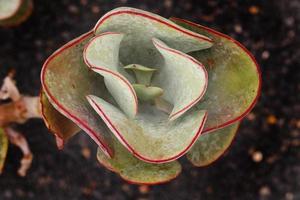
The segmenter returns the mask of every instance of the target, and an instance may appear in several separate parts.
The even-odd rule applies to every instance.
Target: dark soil
[[[182,158],[184,170],[177,179],[169,183],[148,188],[127,184],[117,175],[100,166],[95,157],[96,145],[83,133],[78,135],[69,142],[63,151],[58,151],[53,138],[40,120],[33,120],[24,125],[16,127],[27,136],[34,155],[33,165],[26,178],[20,178],[16,173],[21,155],[20,151],[14,146],[10,146],[4,173],[0,176],[0,199],[72,200],[97,199],[203,199],[272,199],[300,200],[300,194],[300,83],[300,60],[299,37],[300,15],[300,0],[230,0],[226,1],[206,0],[201,1],[191,0],[167,0],[163,1],[129,0],[112,1],[108,0],[36,0],[33,14],[28,21],[18,27],[10,29],[0,28],[0,70],[2,78],[11,67],[17,70],[17,83],[23,93],[31,95],[38,95],[40,86],[39,76],[42,64],[49,55],[65,43],[90,29],[105,12],[120,6],[132,6],[160,14],[166,17],[174,16],[187,19],[214,28],[231,36],[242,42],[255,56],[262,69],[263,81],[262,94],[257,105],[244,121],[241,126],[237,137],[229,152],[213,165],[205,168],[196,168]],[[91,157],[86,154],[91,150]]]

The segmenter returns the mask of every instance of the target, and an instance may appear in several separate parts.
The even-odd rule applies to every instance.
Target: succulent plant
[[[23,22],[31,15],[33,8],[33,4],[32,0],[0,0],[0,26],[14,26],[18,25]]]
[[[181,172],[181,166],[177,159],[184,155],[196,166],[206,166],[221,156],[231,143],[235,135],[240,122],[253,107],[257,100],[260,87],[260,75],[259,68],[251,54],[239,43],[225,35],[211,29],[183,20],[174,18],[169,20],[152,13],[132,8],[121,7],[108,12],[99,20],[94,29],[66,44],[49,57],[43,67],[41,75],[42,86],[41,101],[44,119],[48,127],[55,135],[58,146],[62,149],[64,142],[82,129],[99,145],[97,156],[100,163],[129,182],[140,184],[154,184],[168,181],[176,177]]]

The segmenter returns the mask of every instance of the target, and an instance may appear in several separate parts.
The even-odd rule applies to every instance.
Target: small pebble
[[[129,191],[130,193],[130,186],[127,184],[123,184],[125,185],[121,185],[123,186],[121,187],[123,191],[128,193]]]
[[[249,10],[249,13],[253,15],[257,15],[260,11],[259,7],[252,5],[254,6],[250,6],[248,12]]]
[[[91,195],[93,191],[92,190],[91,188],[87,187],[83,187],[81,190],[84,195],[89,196]]]
[[[295,23],[295,19],[293,17],[289,17],[285,19],[285,24],[289,27],[293,27],[294,23]]]
[[[89,148],[87,147],[83,147],[81,150],[81,152],[82,156],[86,159],[90,159],[91,155],[91,152]]]
[[[68,8],[69,12],[73,14],[78,14],[79,12],[79,8],[78,7],[74,5],[70,5]]]
[[[80,4],[84,6],[88,4],[88,0],[80,0]]]
[[[294,195],[290,192],[287,192],[285,195],[285,199],[288,200],[293,200],[294,199]]]
[[[300,128],[300,118],[298,121],[297,119],[296,126],[298,128]]]
[[[259,163],[257,162],[261,162],[263,158],[263,154],[259,151],[255,151],[254,153],[253,151],[252,157],[253,161]]]
[[[237,23],[234,27],[235,32],[240,34],[240,32],[241,34],[243,30],[241,25],[238,24]]]
[[[164,6],[169,9],[171,8],[173,4],[172,0],[165,0],[164,2]]]
[[[262,186],[259,191],[260,196],[265,197],[269,196],[271,193],[271,191],[269,187],[267,186]]]
[[[254,113],[252,113],[252,112],[248,114],[247,117],[248,120],[251,121],[255,120],[256,117]]]
[[[265,50],[266,51],[263,51],[261,56],[263,60],[267,60],[269,58],[270,54],[269,52]]]
[[[277,118],[273,115],[269,115],[267,118],[267,123],[273,125],[277,123]]]
[[[94,6],[93,5],[91,9],[92,13],[97,14],[100,12],[100,7],[95,5]]]
[[[139,191],[141,194],[145,194],[149,193],[150,189],[150,187],[146,185],[142,185],[140,186],[139,187]]]

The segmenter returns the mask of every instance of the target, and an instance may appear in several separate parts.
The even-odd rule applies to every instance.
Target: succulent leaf
[[[64,142],[66,141],[80,131],[80,128],[73,122],[57,111],[52,105],[49,101],[44,92],[42,91],[40,95],[40,100],[42,108],[42,112],[44,121],[49,130],[51,130],[56,137],[57,144],[59,149],[62,149],[63,147]]]
[[[169,162],[179,158],[181,156],[187,151],[188,151],[200,135],[206,118],[206,111],[193,111],[173,121],[169,121],[167,114],[158,110],[153,106],[145,104],[140,107],[140,111],[134,119],[127,118],[118,108],[98,97],[91,95],[86,97],[91,105],[104,121],[108,127],[125,147],[138,158],[147,162],[156,163],[160,163]]]
[[[130,182],[138,184],[156,184],[166,182],[172,179],[176,178],[181,171],[181,166],[179,162],[175,161],[168,163],[161,164],[157,165],[158,164],[147,163],[142,161],[135,157],[124,147],[115,139],[113,143],[114,145],[115,153],[113,158],[108,158],[99,148],[97,155],[99,162],[112,171],[118,173],[121,177]]]
[[[8,18],[15,14],[19,8],[21,4],[21,1],[23,0],[9,0],[11,1],[4,0],[0,0],[0,19],[3,19]]]
[[[207,73],[204,66],[199,62],[190,56],[179,51],[169,47],[161,41],[154,38],[153,42],[158,51],[163,55],[163,61],[159,70],[153,80],[153,84],[161,87],[164,91],[163,98],[174,105],[174,106],[170,115],[170,120],[173,120],[179,117],[183,114],[200,100],[206,91],[208,78]]]
[[[128,116],[132,118],[136,115],[138,103],[136,94],[132,86],[128,80],[121,74],[126,74],[127,78],[129,76],[121,66],[120,68],[119,55],[119,47],[123,37],[123,34],[108,32],[99,35],[93,38],[86,46],[84,53],[84,59],[86,64],[94,71],[100,74],[104,77],[104,81],[107,88],[110,93],[121,108]]]
[[[135,74],[136,78],[138,84],[142,84],[146,86],[150,85],[150,84],[152,77],[153,73],[157,70],[156,69],[147,67],[137,64],[132,64],[125,66],[124,69],[128,69],[132,70]]]
[[[32,12],[33,8],[33,4],[32,0],[0,0],[0,26],[15,26],[23,22],[29,17]]]
[[[212,46],[212,40],[206,37],[183,28],[168,20],[162,17],[152,13],[132,8],[122,7],[113,10],[104,15],[95,26],[94,31],[96,35],[102,33],[111,31],[116,32],[123,33],[124,36],[120,50],[120,59],[124,65],[136,63],[146,66],[156,66],[156,62],[160,56],[150,40],[153,38],[157,38],[163,41],[172,48],[185,52],[189,52],[208,48]]]
[[[187,154],[187,157],[194,166],[201,167],[206,166],[217,160],[220,156],[222,156],[231,144],[235,136],[238,129],[240,123],[238,122],[236,123],[219,130],[217,130],[213,132],[201,135],[193,146]]]
[[[163,90],[161,88],[157,87],[148,86],[141,84],[133,84],[133,87],[135,90],[139,99],[143,101],[146,101],[155,100],[155,99],[163,94]]]
[[[198,109],[204,109],[208,110],[208,119],[203,132],[209,132],[228,125],[240,120],[253,108],[257,100],[261,85],[261,80],[259,68],[254,58],[248,50],[235,40],[221,33],[203,26],[184,20],[173,18],[172,20],[178,24],[190,30],[214,39],[215,44],[212,48],[205,50],[191,53],[192,56],[204,64],[207,68],[209,80],[207,91],[201,101],[197,105]]]
[[[8,139],[2,128],[0,128],[0,174],[1,174],[3,169],[7,153],[8,147]]]
[[[74,122],[92,138],[107,154],[111,156],[113,155],[113,151],[110,147],[111,139],[111,135],[104,130],[105,125],[86,100],[85,96],[89,94],[94,94],[105,99],[109,98],[108,92],[104,85],[104,81],[102,76],[100,76],[89,69],[84,63],[82,53],[85,45],[93,35],[92,32],[88,32],[65,45],[48,58],[43,67],[41,78],[43,89],[49,101],[54,107],[59,112]]]

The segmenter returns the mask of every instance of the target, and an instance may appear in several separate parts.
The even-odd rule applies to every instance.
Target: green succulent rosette
[[[117,173],[127,181],[139,184],[155,184],[168,181],[176,177],[181,172],[181,166],[177,160],[184,155],[196,166],[206,166],[221,156],[231,143],[235,135],[240,121],[254,107],[260,88],[260,74],[258,66],[249,52],[240,44],[227,36],[202,26],[178,19],[169,20],[152,13],[132,8],[122,7],[108,12],[99,20],[94,29],[66,44],[49,57],[43,67],[41,75],[42,86],[41,101],[45,123],[55,133],[59,147],[81,129],[89,135],[99,146],[97,155],[99,162],[109,169]]]
[[[0,26],[16,26],[23,22],[31,15],[33,8],[33,4],[32,0],[0,0]]]

